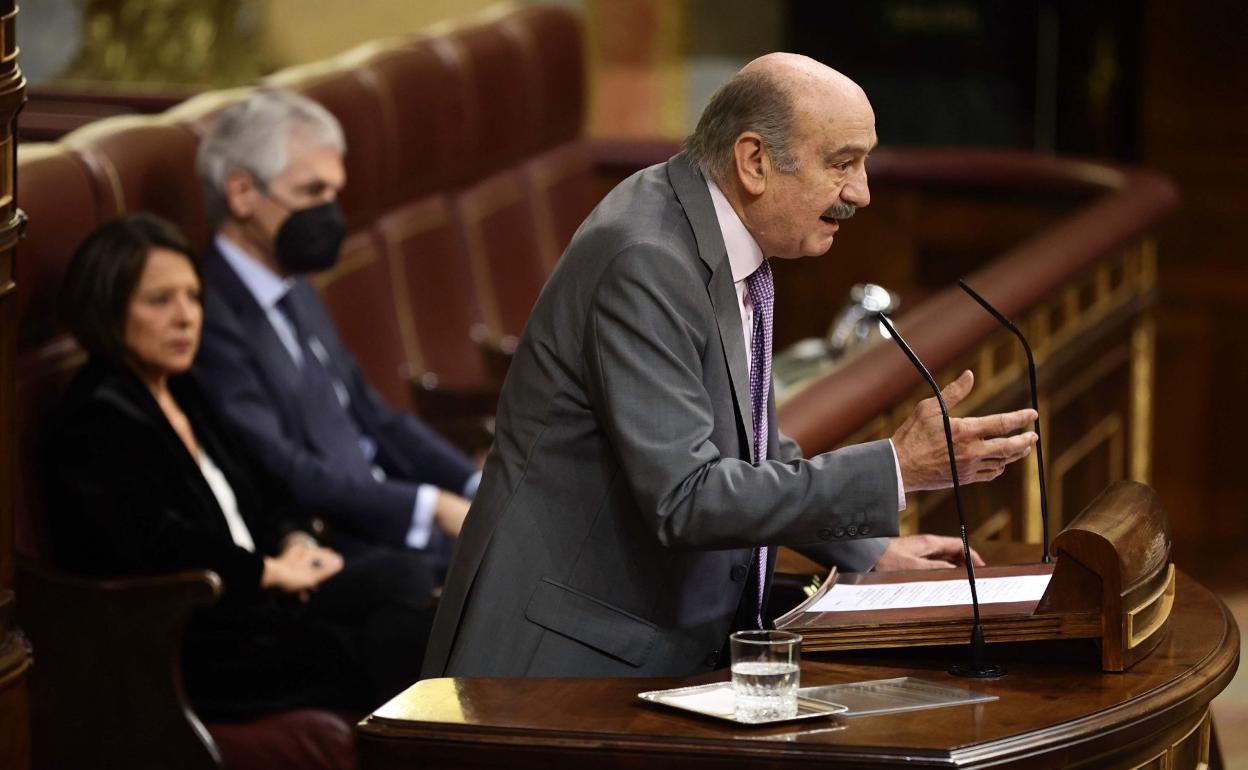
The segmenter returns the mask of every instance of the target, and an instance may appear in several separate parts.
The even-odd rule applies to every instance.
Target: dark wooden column
[[[0,0],[0,767],[29,768],[30,751],[26,689],[26,672],[32,663],[31,653],[22,634],[14,625],[14,578],[15,386],[16,290],[14,262],[15,246],[21,231],[23,218],[16,206],[14,171],[16,167],[16,117],[25,99],[25,81],[18,66],[15,34],[16,0]]]

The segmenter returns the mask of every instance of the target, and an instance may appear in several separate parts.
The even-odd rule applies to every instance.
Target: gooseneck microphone
[[[985,662],[984,657],[986,645],[981,622],[975,575],[968,538],[966,520],[960,493],[960,484],[953,441],[949,411],[937,383],[925,366],[896,330],[885,314],[877,313],[877,317],[912,364],[921,374],[934,393],[941,410],[951,471],[955,503],[958,514],[964,561],[971,593],[973,613],[973,625],[971,637],[971,659],[969,663],[952,664],[948,669],[949,673],[959,676],[978,678],[1002,677],[1006,672],[1003,665]]]
[[[1037,415],[1034,425],[1034,431],[1037,435],[1036,452],[1039,481],[1043,545],[1043,563],[1050,563],[1049,545],[1050,539],[1048,507],[1040,426],[1036,378],[1036,369],[1032,350],[1027,340],[1017,326],[968,285],[964,280],[958,279],[958,285],[963,290],[1000,323],[1017,337],[1023,346],[1028,363],[1031,404]]]

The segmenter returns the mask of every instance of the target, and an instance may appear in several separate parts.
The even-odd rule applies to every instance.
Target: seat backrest
[[[189,127],[178,122],[141,116],[112,119],[89,125],[66,136],[61,143],[80,156],[92,175],[100,222],[128,212],[150,211],[177,224],[196,247],[206,244],[208,233],[202,192],[195,175],[195,156],[199,140]]]
[[[432,193],[458,188],[474,179],[476,147],[468,121],[469,104],[466,80],[456,58],[448,55],[445,46],[434,45],[428,38],[417,38],[398,44],[361,51],[360,64],[376,88],[387,126],[384,135],[390,143],[386,146],[387,174],[382,183],[383,204],[389,209],[410,203]]]
[[[464,27],[434,41],[448,59],[455,61],[464,74],[468,98],[467,121],[481,151],[474,158],[475,180],[455,195],[452,202],[463,231],[479,301],[489,333],[496,338],[519,335],[546,277],[547,267],[538,238],[533,206],[520,167],[544,142],[540,128],[540,104],[536,63],[518,37],[498,23],[482,23]],[[497,88],[499,82],[508,82],[506,89]]]
[[[549,6],[529,6],[507,16],[499,25],[516,43],[530,62],[529,72],[534,79],[533,93],[539,134],[544,142],[523,168],[524,179],[533,210],[543,265],[548,273],[577,229],[595,205],[594,160],[582,135],[585,118],[584,79],[582,32],[577,18],[562,9]]]
[[[52,556],[44,524],[39,492],[39,439],[49,414],[85,356],[73,340],[61,330],[56,318],[56,296],[70,258],[79,244],[100,222],[95,182],[79,155],[55,145],[24,145],[19,148],[17,174],[18,202],[28,217],[26,232],[16,251],[17,291],[16,421],[17,467],[15,532],[17,553],[47,564]]]
[[[349,230],[340,265],[315,281],[345,340],[373,385],[396,406],[411,406],[409,378],[427,377],[474,388],[491,384],[476,342],[519,333],[553,263],[593,201],[590,156],[580,137],[584,108],[581,33],[574,13],[553,7],[509,7],[453,28],[365,45],[331,60],[278,72],[264,82],[290,88],[323,103],[343,124],[348,182],[341,199]],[[19,357],[21,398],[47,395],[43,382],[67,378],[82,353],[56,329],[51,300],[69,255],[102,222],[124,212],[149,210],[175,222],[199,249],[209,238],[202,193],[193,169],[197,144],[219,111],[251,89],[203,93],[159,115],[113,117],[74,131],[57,145],[25,149],[18,170],[20,203],[33,217],[28,237],[19,250]],[[22,411],[22,420],[38,418],[41,407]]]
[[[383,168],[389,164],[388,151],[395,142],[386,135],[391,124],[384,114],[381,99],[368,71],[336,59],[278,72],[266,79],[263,84],[291,89],[323,105],[341,123],[346,145],[344,161],[348,181],[339,196],[339,203],[346,219],[348,230],[353,232],[368,227],[380,212],[384,178]]]
[[[397,207],[377,222],[391,268],[412,378],[424,380],[431,387],[439,382],[458,387],[487,387],[491,381],[477,346],[486,334],[462,231],[447,196],[434,194],[404,206]]]
[[[395,283],[395,303],[411,378],[469,387],[484,387],[490,381],[474,339],[483,336],[485,327],[464,236],[452,198],[455,190],[475,182],[482,164],[476,158],[475,124],[469,121],[472,104],[460,50],[428,38],[419,38],[365,53],[360,64],[371,72],[392,123],[396,144],[391,151],[397,173],[392,186],[395,193],[376,225]]]

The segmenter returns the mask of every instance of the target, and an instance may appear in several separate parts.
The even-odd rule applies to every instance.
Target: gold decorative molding
[[[1131,394],[1130,398],[1131,426],[1130,478],[1148,484],[1151,477],[1151,456],[1155,338],[1156,333],[1155,322],[1151,314],[1145,314],[1133,329],[1131,343]]]
[[[1123,476],[1123,417],[1116,413],[1110,413],[1097,423],[1072,445],[1056,457],[1050,472],[1050,528],[1058,531],[1065,520],[1063,505],[1064,490],[1063,481],[1066,474],[1088,456],[1103,445],[1108,444],[1109,454],[1109,481],[1120,480]]]
[[[1165,580],[1154,592],[1144,599],[1135,607],[1127,612],[1127,648],[1133,649],[1149,638],[1162,626],[1169,617],[1172,608],[1175,594],[1175,565],[1170,562]]]
[[[1008,534],[1009,525],[1013,517],[1009,508],[1003,507],[996,511],[970,533],[969,538],[974,541],[999,540],[1003,532]]]
[[[404,256],[404,244],[415,236],[450,225],[450,213],[446,204],[440,199],[430,198],[416,210],[406,210],[403,221],[382,228],[385,247],[391,269],[392,289],[400,319],[400,333],[405,353],[409,376],[423,373],[426,368],[419,340],[415,330],[415,321],[408,290],[406,260]]]
[[[1150,241],[1141,247],[1125,249],[1109,257],[1030,310],[1017,324],[1030,341],[1039,370],[1055,350],[1059,350],[1100,323],[1110,314],[1128,305],[1137,297],[1153,288],[1156,276]],[[1006,330],[992,333],[975,349],[934,374],[939,383],[951,382],[967,367],[975,371],[976,385],[971,394],[954,410],[955,414],[970,414],[1000,395],[1003,390],[1026,376],[1025,358],[1015,338]],[[916,385],[910,397],[896,405],[890,412],[874,419],[849,436],[844,445],[889,437],[907,419],[916,404],[931,395],[926,385]],[[806,384],[800,383],[789,391],[790,397]]]
[[[0,140],[0,209],[7,209],[13,205],[15,184],[14,173],[14,167],[16,159],[15,139],[12,135]],[[0,248],[5,248],[4,244],[0,244]]]
[[[1041,543],[1044,533],[1040,483],[1038,465],[1038,454],[1033,451],[1024,459],[1023,480],[1023,504],[1022,537],[1025,542],[1034,543]],[[1050,418],[1051,411],[1047,397],[1038,397],[1040,429],[1042,441],[1050,435]]]
[[[365,235],[356,240],[352,238],[345,246],[336,264],[328,270],[311,277],[309,281],[318,291],[322,291],[330,285],[347,276],[375,262],[377,258],[376,250],[371,236]]]

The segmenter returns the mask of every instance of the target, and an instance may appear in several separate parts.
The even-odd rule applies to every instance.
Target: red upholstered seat
[[[508,170],[494,174],[456,196],[455,206],[463,231],[478,296],[488,330],[494,338],[519,336],[547,275],[546,265],[538,240],[536,223],[524,178],[518,170]]]
[[[55,145],[24,145],[19,148],[17,191],[19,206],[28,216],[25,237],[18,247],[16,260],[17,298],[17,343],[19,351],[28,351],[46,343],[59,333],[55,304],[56,294],[70,258],[83,237],[103,221],[96,203],[94,180],[80,157]]]
[[[594,172],[594,160],[586,144],[580,141],[571,141],[558,146],[533,158],[522,167],[522,174],[531,204],[542,267],[549,274],[576,230],[595,206]]]
[[[300,709],[267,716],[249,722],[208,724],[207,728],[218,748],[227,770],[355,770],[358,766],[355,745],[354,722],[358,720],[355,715],[312,709]]]
[[[174,158],[194,157],[193,133],[179,126],[121,126],[95,128],[70,142],[74,149],[53,145],[26,145],[19,150],[18,201],[29,219],[25,238],[17,250],[16,492],[15,533],[21,596],[19,620],[37,650],[38,662],[30,677],[32,743],[36,757],[47,766],[109,765],[214,767],[213,745],[203,734],[181,691],[176,653],[186,612],[213,594],[203,577],[189,575],[134,581],[85,580],[58,573],[46,535],[38,485],[39,430],[85,356],[74,341],[58,327],[55,311],[56,295],[69,260],[81,241],[105,219],[137,205],[170,215],[187,214],[184,187],[198,188],[181,162],[161,169],[158,154],[167,150]],[[230,768],[356,768],[351,719],[331,712],[299,709],[248,722],[208,726]],[[105,716],[97,713],[98,703],[125,703]]]
[[[543,266],[549,271],[595,203],[594,176],[594,158],[581,137],[585,111],[583,51],[580,25],[575,17],[549,6],[530,6],[508,15],[499,26],[516,44],[529,64],[526,69],[533,81],[531,90],[538,129],[539,148],[524,164],[523,171],[534,214]]]
[[[410,203],[432,192],[453,189],[471,181],[477,171],[476,158],[479,151],[468,116],[469,102],[466,81],[454,49],[418,38],[403,45],[370,51],[359,65],[368,72],[381,101],[383,118],[388,124],[374,141],[385,140],[387,161],[381,192],[387,210]]]
[[[382,237],[395,280],[413,375],[429,384],[456,387],[485,387],[489,379],[477,347],[485,332],[461,229],[445,196],[433,195],[395,209],[379,220],[377,226]]]
[[[66,146],[79,154],[91,172],[94,183],[98,216],[102,221],[126,212],[149,211],[172,221],[181,228],[197,247],[207,242],[208,228],[204,215],[203,195],[195,174],[196,135],[185,125],[142,117],[126,117],[90,125],[71,134],[62,141]]]
[[[584,98],[581,28],[574,14],[560,7],[530,6],[491,12],[466,25],[435,35],[366,45],[334,59],[276,74],[265,82],[292,88],[324,104],[341,121],[347,144],[347,185],[340,198],[350,229],[338,267],[315,280],[345,342],[354,351],[369,381],[395,406],[415,405],[440,429],[478,420],[494,406],[498,356],[483,358],[480,346],[519,333],[556,259],[597,198],[593,158],[582,134]],[[217,747],[231,767],[354,767],[350,718],[316,710],[290,712],[243,724],[214,724],[201,731],[180,690],[175,656],[183,618],[192,607],[212,600],[219,586],[205,573],[105,584],[50,572],[33,478],[38,424],[81,359],[80,350],[56,328],[52,302],[69,255],[96,224],[125,211],[150,210],[179,224],[198,248],[209,236],[194,160],[197,143],[217,113],[248,89],[204,93],[158,116],[127,116],[79,129],[57,145],[23,149],[17,173],[19,203],[32,219],[17,258],[19,477],[16,539],[24,556],[21,610],[40,660],[31,685],[36,743],[58,740],[58,710],[74,704],[48,695],[92,686],[88,677],[108,670],[82,655],[83,638],[97,655],[110,644],[124,651],[144,639],[150,660],[127,660],[137,674],[114,678],[118,701],[132,700],[107,727],[111,735],[90,736],[91,714],[75,711],[76,737],[101,748],[135,746],[171,751],[169,766],[212,767]],[[81,681],[55,681],[56,672],[73,669]],[[137,725],[142,703],[159,715]],[[57,656],[89,665],[58,666]],[[156,736],[144,727],[159,722]]]
[[[383,168],[389,164],[387,150],[395,143],[386,136],[391,124],[384,114],[380,97],[368,73],[357,67],[329,62],[279,72],[266,80],[265,84],[289,88],[322,104],[335,116],[342,126],[347,148],[344,160],[348,182],[338,198],[351,232],[368,226],[380,211],[384,176]]]
[[[536,133],[532,150],[536,151],[579,139],[584,125],[585,93],[582,30],[576,17],[560,9],[549,6],[527,6],[499,20],[499,28],[512,42],[526,62],[524,72],[529,81],[526,91],[534,117]]]

